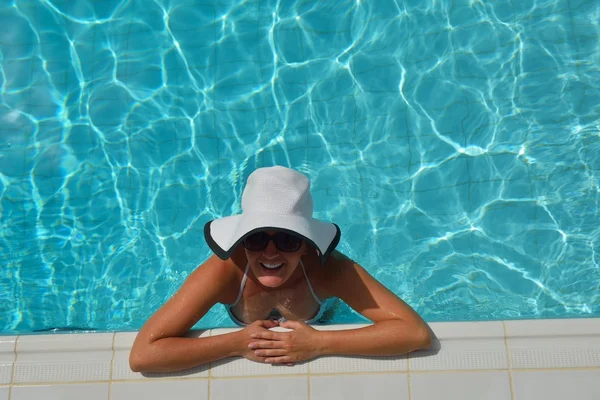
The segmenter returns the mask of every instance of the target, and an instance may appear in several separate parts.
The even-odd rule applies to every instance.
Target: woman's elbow
[[[129,365],[130,369],[134,372],[147,372],[148,364],[150,364],[146,361],[141,352],[131,350],[129,357]]]
[[[432,336],[431,331],[428,325],[422,322],[418,321],[404,326],[405,336],[408,332],[408,341],[410,349],[409,352],[428,349],[432,346]]]
[[[418,348],[415,350],[420,350],[429,349],[432,345],[432,337],[431,332],[428,326],[425,326],[420,329],[419,328],[419,333],[417,337],[417,342]]]
[[[154,352],[150,345],[144,346],[140,346],[139,344],[133,346],[130,352],[129,357],[129,365],[130,369],[134,372],[144,373],[149,372],[159,372],[155,371],[156,367],[156,357]]]

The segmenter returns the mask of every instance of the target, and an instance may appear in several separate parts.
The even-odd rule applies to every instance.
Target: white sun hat
[[[313,218],[313,203],[310,191],[310,180],[301,173],[291,169],[279,166],[256,169],[248,178],[242,197],[242,214],[217,219],[207,222],[204,228],[205,239],[213,252],[223,260],[230,258],[236,247],[247,236],[257,232],[268,230],[280,230],[299,235],[307,242],[317,249],[321,257],[321,263],[333,251],[339,242],[341,234],[339,227],[335,224],[318,220]]]

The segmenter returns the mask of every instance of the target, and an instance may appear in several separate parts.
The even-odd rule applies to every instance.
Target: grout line
[[[264,378],[270,378],[275,379],[279,378],[298,377],[306,377],[306,374],[284,374],[280,375],[247,375],[233,376],[215,377],[211,379],[221,381],[230,380],[238,380]]]
[[[213,377],[210,380],[208,377],[174,378],[157,378],[135,379],[124,379],[113,382],[124,383],[141,383],[153,381],[169,382],[174,381],[230,380],[245,379],[268,378],[307,377],[307,374],[284,374],[280,375],[256,375]],[[108,380],[87,380],[85,381],[62,381],[32,382],[14,383],[10,386],[28,386],[59,385],[73,385],[103,383],[112,383]],[[340,376],[382,375],[388,375],[393,374],[410,376],[406,371],[377,371],[373,372],[363,371],[361,372],[333,373],[325,373],[311,374],[311,377]],[[510,371],[507,369],[468,369],[466,370],[441,370],[419,371],[411,371],[410,375],[440,374],[457,373],[490,372],[501,372]],[[599,371],[600,367],[584,367],[580,368],[528,368],[518,369],[518,371],[529,372],[570,371]]]
[[[11,400],[12,396],[12,388],[13,388],[15,372],[16,368],[16,364],[18,356],[17,346],[21,335],[17,335],[15,339],[15,342],[13,350],[14,356],[12,366],[10,383],[8,395],[8,400]]]
[[[408,394],[409,400],[412,400],[412,375],[410,359],[411,360],[410,354],[411,353],[407,354],[407,376],[408,390]]]
[[[113,381],[111,383],[134,383],[157,382],[167,382],[188,381],[199,381],[208,380],[208,378],[206,377],[179,378],[174,379],[168,378],[161,378],[149,377],[151,378],[137,379],[121,379]],[[112,381],[85,381],[85,383],[104,382],[110,382]],[[76,382],[70,381],[72,382],[66,382],[63,384],[78,384],[82,382]]]
[[[411,371],[410,376],[414,375],[437,374],[448,374],[457,373],[455,374],[463,373],[486,372],[504,372],[508,369],[466,369],[464,370],[441,370],[419,371]]]
[[[18,387],[41,386],[51,386],[55,385],[68,386],[82,385],[91,384],[101,384],[105,383],[109,384],[111,382],[107,380],[100,380],[96,381],[58,381],[36,382],[25,382],[11,385],[14,387]]]
[[[536,372],[559,371],[596,371],[600,370],[600,367],[567,367],[563,368],[524,368],[512,369],[512,371],[524,372]],[[473,372],[490,372],[511,371],[510,369],[497,369],[474,369],[452,370],[444,370],[414,371],[410,374],[421,374],[450,373]]]
[[[341,376],[352,376],[373,375],[388,375],[392,374],[399,375],[404,375],[407,373],[403,371],[376,371],[372,372],[366,371],[357,371],[359,372],[336,373],[324,373],[312,374],[311,377],[318,377]]]
[[[113,333],[112,344],[112,353],[110,369],[109,378],[110,384],[109,382],[108,400],[112,400],[112,395],[113,379],[114,375],[115,355],[115,350],[116,332]]]
[[[504,334],[504,342],[507,360],[508,366],[508,371],[509,383],[511,395],[511,400],[515,400],[515,396],[513,379],[512,370],[512,364],[508,347],[507,338],[507,329],[506,325],[504,321],[502,321],[503,330]]]
[[[533,372],[556,371],[596,371],[600,370],[600,366],[595,367],[562,367],[540,368],[517,368],[509,369],[512,371],[522,371]]]

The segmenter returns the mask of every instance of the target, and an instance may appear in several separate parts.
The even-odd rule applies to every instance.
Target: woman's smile
[[[261,262],[260,264],[265,268],[272,270],[280,268],[285,263],[267,263]]]

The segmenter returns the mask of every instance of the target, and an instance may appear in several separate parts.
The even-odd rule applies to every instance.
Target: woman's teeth
[[[261,263],[262,266],[268,269],[275,269],[283,265],[283,263],[275,264],[271,264]]]

